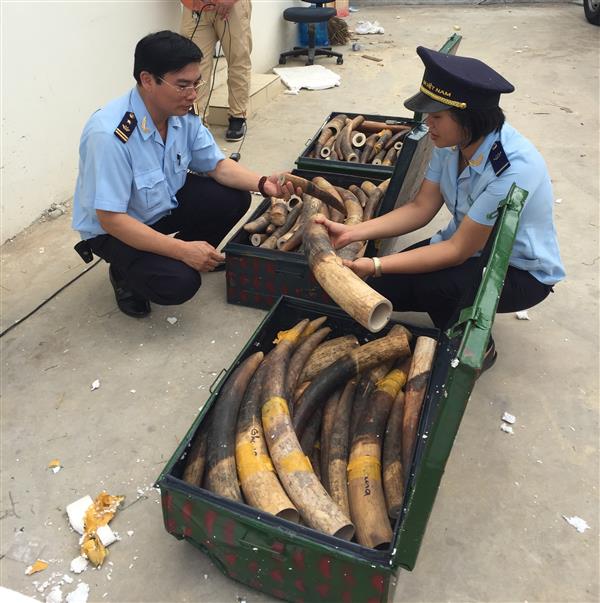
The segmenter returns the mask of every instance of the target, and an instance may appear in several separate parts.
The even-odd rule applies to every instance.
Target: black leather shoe
[[[109,278],[114,290],[117,304],[120,310],[125,314],[132,317],[139,318],[147,316],[151,311],[151,309],[149,301],[127,288],[123,280],[118,280],[115,276],[112,267],[109,267]]]
[[[233,142],[241,140],[244,136],[246,131],[246,120],[243,118],[229,117],[229,125],[227,130],[225,134],[225,139],[228,141]]]

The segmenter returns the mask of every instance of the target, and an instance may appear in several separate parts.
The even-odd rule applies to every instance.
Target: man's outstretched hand
[[[199,272],[209,272],[213,270],[225,260],[225,256],[217,251],[212,245],[205,241],[190,241],[185,243],[180,259],[186,264]]]

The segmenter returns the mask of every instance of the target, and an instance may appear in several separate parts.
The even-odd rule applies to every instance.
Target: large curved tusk
[[[211,491],[230,499],[243,502],[239,487],[235,461],[235,427],[237,415],[243,395],[251,378],[261,362],[264,356],[263,352],[256,352],[241,363],[231,374],[222,388],[214,404],[207,447],[206,488]]]
[[[329,296],[335,301],[351,316],[363,326],[373,332],[378,332],[388,323],[392,310],[392,303],[374,290],[349,268],[343,265],[342,261],[336,254],[332,248],[327,229],[323,225],[316,223],[313,218],[307,225],[304,231],[303,241],[308,264],[316,279]]]

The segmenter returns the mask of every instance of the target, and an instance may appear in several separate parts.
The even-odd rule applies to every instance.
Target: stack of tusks
[[[392,304],[363,281],[349,268],[344,265],[343,260],[354,260],[364,255],[366,241],[354,242],[337,251],[332,248],[326,228],[313,220],[319,214],[348,225],[353,225],[372,218],[388,188],[389,179],[376,186],[368,181],[362,183],[361,187],[351,186],[348,190],[333,186],[322,177],[315,177],[312,182],[296,175],[285,173],[280,176],[280,185],[291,182],[295,190],[301,190],[303,199],[295,198],[291,210],[285,209],[285,201],[278,199],[273,200],[271,207],[258,218],[246,224],[243,228],[251,234],[251,239],[262,248],[278,248],[284,252],[302,245],[310,267],[319,283],[332,299],[360,324],[373,332],[379,332],[388,322],[392,311]],[[270,235],[259,233],[268,228],[269,223],[278,224]]]
[[[332,329],[323,326],[324,318],[302,320],[291,329],[279,333],[270,353],[257,352],[240,363],[227,379],[192,444],[183,475],[185,481],[293,522],[301,520],[314,529],[349,541],[355,536],[360,544],[373,548],[387,547],[393,538],[390,520],[398,517],[404,496],[405,468],[410,467],[420,413],[434,356],[436,341],[427,337],[418,338],[411,358],[410,341],[413,335],[405,328],[397,324],[384,336],[360,346],[354,335],[323,342]]]
[[[344,114],[338,114],[323,127],[314,145],[308,154],[308,158],[335,160],[389,166],[394,165],[402,147],[404,138],[413,126],[401,124],[391,125],[384,122],[368,121],[362,114],[350,119]]]

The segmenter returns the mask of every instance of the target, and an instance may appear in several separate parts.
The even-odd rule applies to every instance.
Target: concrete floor
[[[517,86],[517,92],[503,99],[509,121],[539,146],[553,175],[556,196],[555,215],[568,278],[544,304],[529,311],[531,321],[517,321],[513,315],[498,316],[494,332],[500,356],[496,367],[477,383],[450,457],[415,570],[401,573],[394,601],[598,601],[598,260],[598,88],[598,28],[588,25],[578,4],[529,6],[453,7],[365,7],[350,19],[378,20],[387,30],[384,36],[360,38],[364,52],[346,50],[344,66],[321,61],[343,76],[339,89],[280,96],[253,118],[242,153],[244,163],[263,173],[287,169],[327,114],[334,110],[406,115],[401,101],[416,90],[422,71],[414,49],[419,43],[437,49],[457,28],[464,37],[459,53],[487,60]],[[228,367],[265,313],[260,310],[226,305],[223,273],[208,275],[197,298],[178,308],[154,307],[151,317],[138,322],[118,312],[103,262],[2,338],[1,553],[6,554],[18,529],[46,544],[42,557],[52,562],[45,572],[27,578],[24,565],[5,556],[0,560],[1,584],[44,601],[34,584],[50,579],[53,572],[66,573],[78,550],[77,537],[68,527],[64,506],[83,495],[97,495],[102,488],[128,498],[111,525],[124,538],[110,548],[110,564],[77,577],[90,584],[90,601],[124,602],[271,601],[269,597],[227,579],[196,549],[169,536],[163,527],[158,494],[150,487],[208,396],[208,388],[221,368]],[[2,248],[2,329],[11,324],[85,268],[71,250],[76,238],[66,217],[35,225]],[[516,414],[515,436],[499,430],[503,410]],[[579,534],[562,516],[583,517],[592,528]],[[65,467],[56,475],[45,468],[56,457]],[[360,58],[363,52],[384,58],[380,64]],[[89,386],[97,378],[102,386],[92,393]]]

